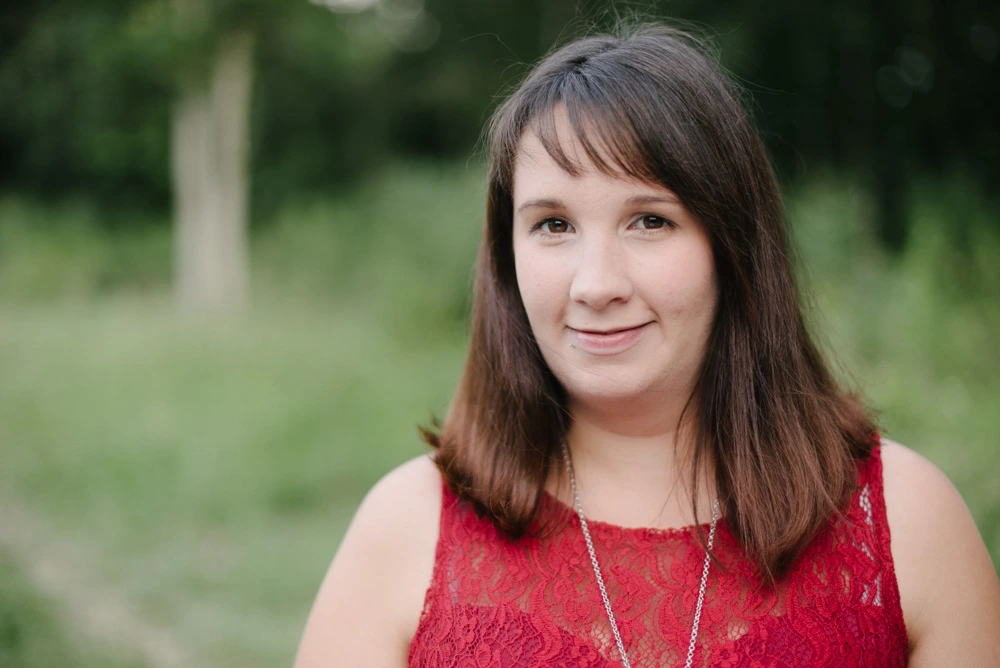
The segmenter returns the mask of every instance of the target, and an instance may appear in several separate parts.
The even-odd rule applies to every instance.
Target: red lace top
[[[876,447],[871,457],[859,464],[859,484],[843,519],[832,519],[808,547],[778,588],[762,590],[723,518],[719,520],[707,590],[693,665],[723,667],[906,666],[908,645],[893,567],[883,494],[880,448]],[[571,508],[545,495],[542,510],[567,520],[555,533],[544,538],[507,539],[445,486],[434,570],[421,618],[409,650],[408,665],[424,667],[606,667],[621,666],[579,524]],[[589,525],[620,633],[633,666],[684,666],[705,555],[694,527],[666,530],[628,528],[592,521]]]

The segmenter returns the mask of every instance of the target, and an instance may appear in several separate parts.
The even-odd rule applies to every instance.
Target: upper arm
[[[429,457],[423,456],[404,464],[386,476],[372,488],[359,508],[322,583],[302,637],[295,666],[299,668],[315,668],[337,665],[366,666],[405,666],[409,643],[422,611],[425,593],[431,578],[441,505],[441,477]]]
[[[886,505],[891,537],[891,549],[911,650],[910,667],[955,665],[1000,666],[1000,583],[986,548],[969,511],[956,489],[942,472],[920,455],[892,441],[883,440],[882,455]]]

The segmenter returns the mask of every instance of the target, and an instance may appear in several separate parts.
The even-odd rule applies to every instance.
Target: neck
[[[690,422],[680,426],[676,424],[638,424],[634,421],[611,423],[590,412],[575,411],[566,439],[574,462],[580,470],[590,469],[611,481],[619,480],[630,483],[643,482],[651,486],[666,488],[674,484],[681,471],[690,471],[690,456],[693,449],[693,436]]]
[[[694,432],[697,422],[696,410],[690,409],[678,425],[679,410],[673,415],[664,411],[623,411],[621,406],[603,406],[598,409],[571,405],[573,420],[566,437],[583,505],[588,517],[625,526],[674,527],[687,525],[694,521],[691,505]],[[710,514],[715,489],[707,466],[699,480],[699,521],[705,521],[704,513]],[[554,481],[557,497],[572,506],[572,500],[564,467],[554,467],[558,472]]]

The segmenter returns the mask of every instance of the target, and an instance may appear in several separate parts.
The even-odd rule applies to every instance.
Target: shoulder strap
[[[882,565],[882,570],[877,595],[889,622],[905,637],[905,628],[891,550],[891,539],[885,503],[880,439],[876,433],[876,444],[868,458],[861,462],[858,481],[859,485],[854,502],[860,505],[862,520],[866,522],[871,535],[875,556]]]

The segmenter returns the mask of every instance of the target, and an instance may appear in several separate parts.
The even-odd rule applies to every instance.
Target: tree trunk
[[[217,310],[241,308],[249,299],[249,271],[247,231],[248,156],[250,96],[252,81],[253,34],[246,30],[235,30],[219,39],[209,73],[194,71],[183,72],[173,117],[172,160],[175,207],[175,287],[179,302],[184,308]],[[178,13],[187,21],[199,20],[204,6],[195,1],[177,0]]]

